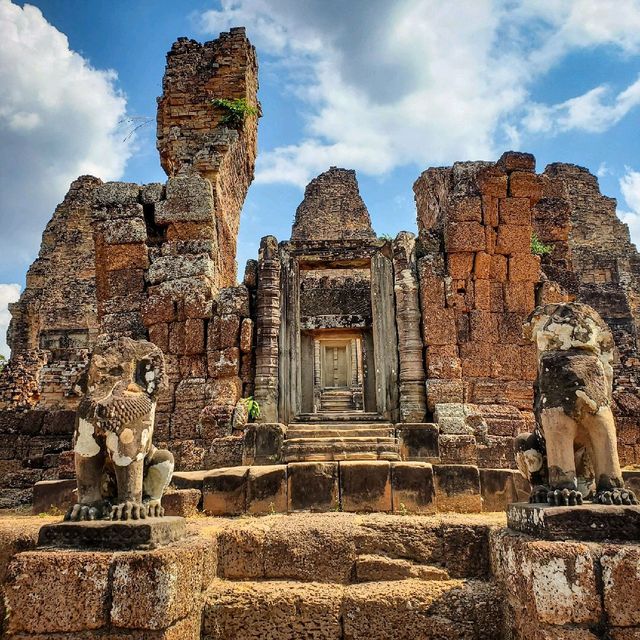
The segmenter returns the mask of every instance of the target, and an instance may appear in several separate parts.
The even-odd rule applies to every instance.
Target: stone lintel
[[[106,550],[114,550],[151,549],[180,540],[185,535],[186,527],[184,518],[176,516],[167,516],[133,521],[111,521],[103,520],[76,522],[62,522],[43,526],[40,530],[38,540],[38,547]]]
[[[508,525],[511,529],[537,537],[554,541],[566,540],[601,541],[605,540],[640,541],[640,506],[607,505],[585,504],[577,506],[564,506],[556,507],[543,504],[515,503],[508,506],[507,511]]]

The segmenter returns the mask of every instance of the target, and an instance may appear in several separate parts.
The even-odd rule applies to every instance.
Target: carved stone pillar
[[[402,422],[424,422],[426,409],[426,393],[425,382],[426,378],[423,363],[423,345],[420,328],[420,313],[415,246],[415,236],[407,232],[400,232],[392,244],[394,273],[394,286],[396,302],[396,322],[398,330],[400,396],[400,418]]]
[[[277,240],[272,236],[266,236],[261,241],[258,263],[258,280],[257,295],[255,389],[254,396],[261,408],[260,422],[268,423],[278,422],[278,394],[280,313],[280,280],[281,266]]]

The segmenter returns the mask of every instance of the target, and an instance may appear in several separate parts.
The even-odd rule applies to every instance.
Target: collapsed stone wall
[[[533,382],[536,376],[535,348],[522,337],[522,324],[535,305],[535,287],[540,278],[539,258],[531,254],[532,208],[540,197],[540,184],[535,172],[535,160],[530,154],[507,153],[496,163],[455,163],[452,167],[431,169],[424,172],[414,185],[417,208],[420,247],[418,265],[427,386],[427,406],[440,426],[440,445],[445,457],[490,468],[514,467],[512,438],[532,425]],[[454,404],[461,408],[452,414]]]
[[[39,255],[27,272],[25,288],[18,301],[8,306],[12,316],[6,338],[12,354],[12,365],[0,378],[0,408],[27,408],[35,405],[65,409],[75,407],[79,398],[72,392],[77,375],[84,367],[87,357],[98,331],[95,285],[95,255],[91,228],[93,191],[102,183],[99,179],[89,176],[82,176],[73,182],[63,201],[58,206],[43,233]],[[35,383],[31,392],[25,393],[24,383],[27,379]]]

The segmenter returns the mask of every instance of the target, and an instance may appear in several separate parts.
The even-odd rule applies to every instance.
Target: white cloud
[[[11,354],[5,340],[10,318],[10,314],[8,310],[8,304],[18,300],[20,293],[20,285],[16,284],[0,284],[0,354],[7,357]]]
[[[625,167],[626,173],[619,181],[620,188],[626,204],[629,210],[619,210],[618,214],[621,220],[626,223],[629,227],[632,242],[640,247],[640,171],[635,171],[629,167]]]
[[[70,49],[67,38],[46,21],[39,9],[27,4],[22,8],[6,0],[0,0],[0,141],[0,216],[3,232],[0,236],[0,253],[5,264],[19,264],[24,267],[35,257],[41,234],[57,203],[61,201],[71,181],[85,172],[106,179],[120,178],[131,152],[131,141],[123,144],[119,123],[126,113],[126,98],[116,89],[116,72],[93,69],[86,59]]]
[[[610,88],[604,85],[594,88],[582,95],[553,106],[537,105],[530,107],[523,121],[526,128],[535,133],[555,133],[573,130],[581,130],[593,133],[599,133],[605,131],[618,122],[628,114],[630,110],[640,104],[640,77],[635,82],[617,95],[612,100],[608,99],[611,93]]]
[[[602,178],[608,175],[613,175],[613,172],[609,167],[605,161],[604,161],[602,162],[601,162],[596,172],[596,175],[600,178]]]
[[[301,100],[305,127],[303,140],[260,153],[256,181],[305,184],[312,175],[332,164],[350,166],[370,175],[380,175],[400,165],[447,163],[460,158],[491,158],[504,146],[517,146],[529,131],[554,133],[571,128],[599,132],[616,123],[640,102],[640,80],[611,98],[611,90],[602,86],[557,105],[538,105],[526,110],[529,87],[572,51],[605,45],[627,56],[640,52],[640,0],[460,0],[454,3],[437,0],[351,0],[346,4],[337,0],[222,0],[221,9],[206,11],[201,17],[202,30],[214,34],[235,25],[244,24],[263,57],[282,68],[291,96]]]

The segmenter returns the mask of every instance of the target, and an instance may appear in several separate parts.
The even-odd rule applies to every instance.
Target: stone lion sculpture
[[[161,350],[150,342],[123,337],[103,342],[97,346],[92,354],[81,384],[85,392],[77,411],[74,448],[78,490],[78,503],[69,508],[65,520],[91,520],[100,519],[123,520],[162,516],[161,498],[170,481],[174,466],[173,456],[169,451],[156,448],[152,443],[155,407],[158,394],[167,385],[164,360]]]
[[[552,505],[582,505],[583,498],[591,497],[595,503],[631,505],[639,503],[632,491],[624,489],[617,450],[616,431],[612,408],[613,356],[614,344],[611,332],[596,311],[587,305],[575,302],[550,304],[536,308],[524,325],[524,335],[536,344],[538,355],[538,373],[536,383],[534,408],[539,429],[532,434],[521,434],[516,440],[516,457],[520,470],[529,477],[533,488],[530,502],[546,502]],[[594,479],[595,491],[588,487]]]

